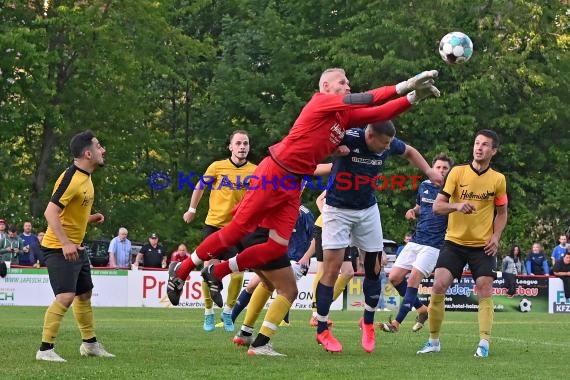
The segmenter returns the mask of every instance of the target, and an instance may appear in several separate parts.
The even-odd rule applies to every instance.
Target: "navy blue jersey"
[[[416,229],[411,241],[423,245],[427,245],[439,249],[444,238],[447,227],[448,219],[448,215],[438,215],[434,214],[432,209],[435,199],[441,188],[432,183],[430,180],[425,180],[419,186],[417,195],[416,204],[420,206],[420,214],[417,222]]]
[[[382,172],[385,161],[390,155],[400,155],[404,154],[406,147],[405,143],[397,138],[393,139],[388,150],[378,153],[374,153],[368,150],[365,140],[365,130],[358,128],[354,128],[346,131],[345,135],[340,145],[345,145],[351,150],[347,156],[338,157],[334,160],[331,173],[332,183],[326,194],[326,204],[334,207],[360,210],[368,208],[377,203],[374,187],[382,188],[388,180],[379,178],[373,181],[369,181]],[[357,181],[358,175],[361,179],[368,177],[368,183]]]
[[[297,261],[301,259],[307,250],[312,240],[315,220],[311,211],[305,206],[301,205],[299,209],[299,215],[296,223],[295,228],[289,241],[287,254],[291,260]]]

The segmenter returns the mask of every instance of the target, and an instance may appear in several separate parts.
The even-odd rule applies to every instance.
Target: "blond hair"
[[[342,75],[346,75],[345,70],[341,68],[329,68],[322,72],[319,82],[319,90],[323,92],[324,82],[328,81],[331,73],[341,73]]]

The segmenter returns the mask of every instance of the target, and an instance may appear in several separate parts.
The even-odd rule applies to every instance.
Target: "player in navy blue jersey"
[[[323,226],[322,241],[324,252],[323,275],[317,286],[317,340],[326,351],[337,352],[342,351],[342,346],[328,329],[328,316],[333,294],[333,287],[343,260],[345,247],[354,246],[365,252],[365,278],[363,282],[363,291],[365,298],[364,317],[359,321],[363,333],[361,342],[365,351],[373,352],[375,345],[374,314],[380,294],[379,275],[376,271],[378,256],[383,250],[383,241],[380,214],[375,193],[376,184],[374,180],[382,170],[386,159],[393,155],[401,155],[422,171],[434,182],[439,184],[443,182],[443,177],[431,167],[417,150],[394,137],[396,132],[391,120],[369,124],[363,129],[351,129],[347,131],[341,143],[349,148],[350,153],[342,157],[337,157],[333,163],[331,172],[332,186],[327,191],[326,203],[323,208]]]
[[[412,328],[413,332],[420,331],[428,317],[427,306],[423,305],[417,296],[419,286],[423,278],[427,278],[434,270],[447,227],[447,215],[437,215],[433,213],[432,207],[436,197],[441,188],[427,179],[420,184],[417,194],[415,207],[408,210],[404,216],[409,220],[417,220],[416,230],[411,239],[404,247],[390,271],[389,280],[403,298],[396,319],[385,323],[380,322],[378,327],[387,332],[395,332],[399,330],[400,325],[414,306],[418,314],[416,322]],[[445,177],[454,163],[449,157],[442,153],[436,156],[432,162],[432,168]],[[411,273],[407,281],[405,276]]]

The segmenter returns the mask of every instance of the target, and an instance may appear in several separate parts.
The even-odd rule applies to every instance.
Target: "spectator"
[[[559,245],[556,246],[553,250],[551,256],[552,266],[554,266],[556,262],[562,259],[566,252],[567,243],[567,239],[566,235],[562,234],[561,234],[559,238]]]
[[[41,265],[41,267],[45,267],[46,266],[43,251],[41,247],[41,243],[45,234],[44,232],[39,232],[37,235],[37,243],[32,245],[30,245],[30,251],[33,253],[35,261],[34,267],[39,268]]]
[[[510,298],[514,297],[516,290],[516,276],[520,275],[525,273],[525,265],[521,255],[520,247],[515,245],[512,248],[510,253],[503,259],[502,264],[502,275],[504,280],[504,284],[507,289],[507,296]]]
[[[164,248],[158,243],[159,239],[158,235],[156,233],[152,233],[149,237],[149,243],[142,246],[140,251],[137,255],[135,261],[134,266],[137,267],[142,264],[145,268],[166,268],[166,256]]]
[[[32,223],[28,221],[23,223],[23,231],[20,237],[24,242],[25,247],[26,246],[30,246],[35,243],[36,244],[38,243],[36,235],[32,233]]]
[[[397,258],[407,243],[411,240],[412,236],[412,233],[409,233],[409,232],[405,234],[404,240],[404,244],[403,244],[399,246],[398,247],[396,252],[396,256]]]
[[[187,246],[185,244],[181,243],[178,247],[176,251],[172,252],[170,260],[171,264],[173,262],[181,262],[185,260],[185,259],[189,257]]]
[[[109,267],[116,268],[120,267],[121,268],[129,267],[131,259],[131,241],[127,238],[128,234],[128,230],[122,226],[118,231],[118,235],[112,239],[109,245],[108,251],[109,255]]]
[[[2,241],[7,235],[6,230],[6,226],[7,228],[6,222],[4,219],[0,219],[0,241]]]
[[[561,279],[563,283],[564,292],[567,303],[570,303],[570,248],[566,250],[562,260],[558,260],[553,268],[553,274],[557,277]]]
[[[26,248],[28,252],[21,255],[20,258],[20,265],[33,266],[37,260],[34,254],[34,249],[33,251],[32,246],[39,246],[39,242],[37,236],[32,233],[32,222],[26,221],[23,225],[23,231],[20,237],[24,243],[24,248]]]
[[[24,246],[24,242],[17,234],[17,230],[13,227],[9,227],[7,236],[0,242],[0,259],[6,262],[10,262],[13,264],[20,264],[20,259],[22,254],[28,254],[29,249]],[[25,257],[23,262],[27,263],[27,257]],[[21,265],[27,265],[26,263]]]
[[[549,268],[547,259],[543,251],[540,243],[535,242],[532,247],[532,251],[529,254],[527,258],[526,265],[527,275],[549,275]]]

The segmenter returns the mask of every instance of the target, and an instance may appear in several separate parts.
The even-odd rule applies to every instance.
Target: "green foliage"
[[[92,128],[107,147],[107,166],[93,175],[96,186],[96,208],[106,215],[107,224],[89,230],[90,237],[110,237],[124,224],[135,240],[145,240],[148,231],[157,231],[170,247],[182,240],[194,245],[200,239],[199,221],[188,227],[181,219],[192,191],[176,189],[177,172],[201,174],[212,161],[227,157],[227,136],[236,128],[249,130],[252,142],[251,161],[258,162],[266,155],[266,148],[282,138],[317,85],[319,74],[327,67],[340,66],[346,69],[354,92],[398,82],[423,69],[436,68],[441,72],[438,84],[443,96],[414,108],[397,119],[398,135],[423,153],[428,160],[441,151],[450,153],[458,163],[470,160],[473,133],[480,128],[496,129],[504,142],[493,164],[507,175],[511,217],[502,244],[516,243],[526,248],[536,239],[549,248],[570,224],[568,154],[570,46],[570,18],[562,1],[409,1],[396,6],[389,0],[320,1],[228,0],[219,2],[175,0],[157,1],[120,1],[98,0],[88,2],[53,1],[45,14],[42,1],[12,2],[0,8],[0,204],[0,215],[17,224],[31,218],[39,229],[46,227],[42,215],[56,178],[70,162],[67,146],[70,137],[79,130]],[[414,227],[403,219],[404,212],[413,205],[414,191],[383,191],[379,195],[385,236],[397,240]],[[451,30],[461,30],[469,35],[476,46],[473,58],[466,65],[448,66],[437,55],[438,40]],[[173,181],[169,190],[152,191],[147,184],[148,175],[155,171],[167,172]],[[405,160],[392,159],[384,174],[415,174]],[[306,191],[302,199],[315,211],[316,192]],[[203,220],[207,202],[201,201],[197,220]]]

